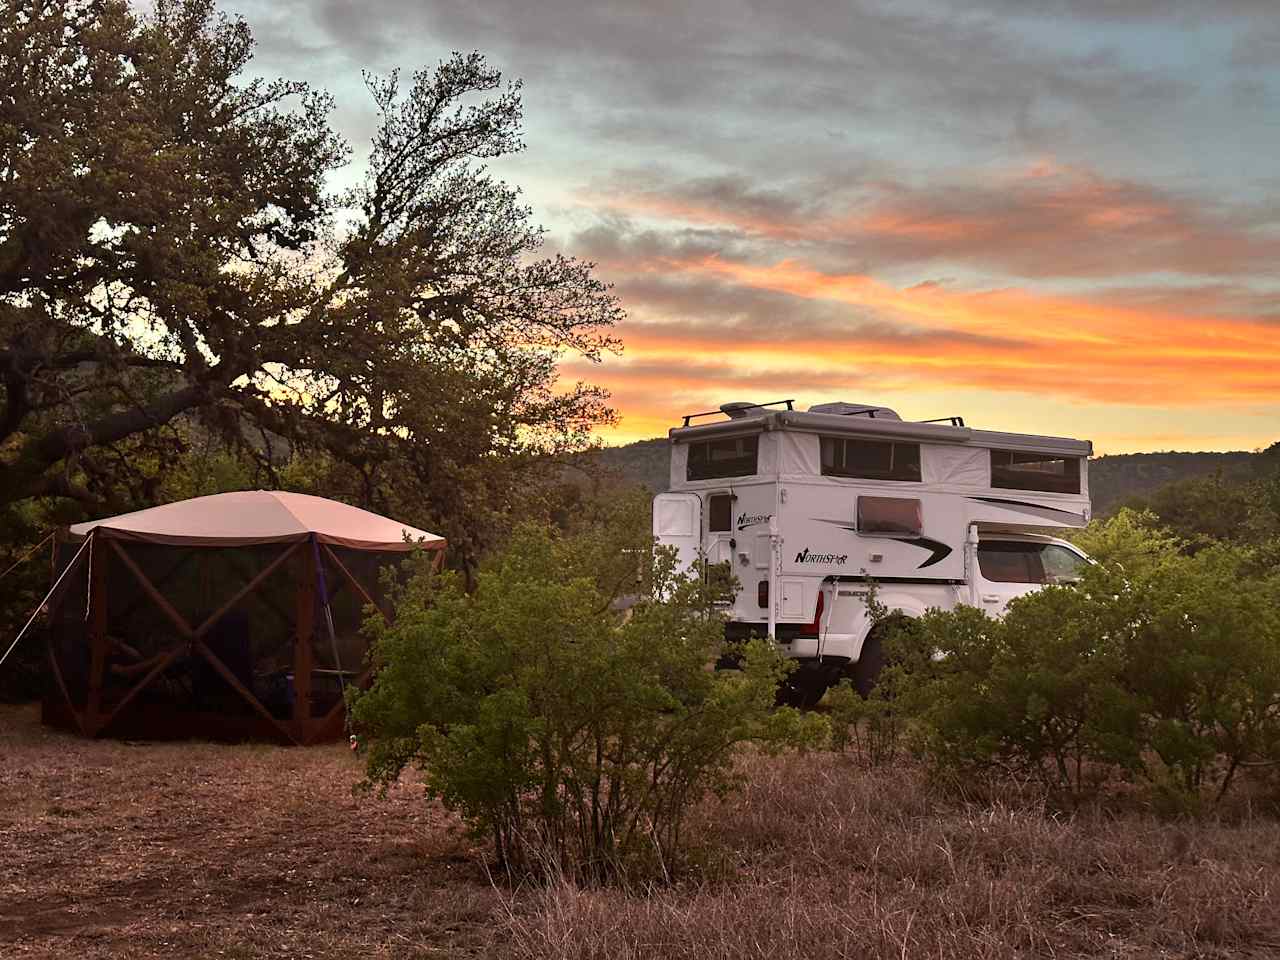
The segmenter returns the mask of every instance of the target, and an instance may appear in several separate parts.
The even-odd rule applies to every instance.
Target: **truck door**
[[[683,571],[688,570],[697,559],[702,543],[701,499],[696,495],[684,493],[663,493],[653,499],[652,531],[658,545],[675,547],[677,554],[679,569]]]
[[[1071,582],[1086,562],[1084,557],[1063,545],[1041,541],[1010,539],[982,538],[977,546],[977,566],[975,582],[982,609],[993,616],[1003,616],[1011,599],[1034,592],[1047,584]]]
[[[1043,570],[1037,550],[1040,544],[1025,541],[984,538],[978,543],[976,581],[982,609],[993,617],[1003,616],[1011,599],[1034,592],[1043,582]]]

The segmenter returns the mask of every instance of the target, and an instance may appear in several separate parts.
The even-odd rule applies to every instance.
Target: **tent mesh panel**
[[[194,631],[204,630],[200,639],[221,665],[274,717],[284,722],[295,716],[298,623],[302,619],[312,625],[306,641],[311,647],[310,707],[296,712],[322,718],[340,703],[343,683],[355,680],[366,668],[368,642],[362,631],[368,595],[386,611],[380,569],[405,559],[402,553],[316,548],[310,543],[223,547],[197,547],[115,542],[166,602],[159,603],[108,541],[93,543],[106,574],[101,577],[106,603],[106,655],[101,675],[100,712],[106,715],[128,698],[124,711],[164,710],[207,716],[214,727],[218,717],[256,717],[257,710],[195,646],[165,607],[166,603]],[[74,710],[83,711],[88,703],[93,669],[93,609],[89,554],[86,550],[50,606],[49,642]],[[331,638],[316,567],[318,555],[335,628]],[[292,553],[228,608],[221,609],[292,548]],[[60,546],[60,567],[71,561],[79,544]],[[155,667],[171,656],[171,661],[142,689],[132,692]],[[334,560],[334,555],[364,589],[361,593]]]

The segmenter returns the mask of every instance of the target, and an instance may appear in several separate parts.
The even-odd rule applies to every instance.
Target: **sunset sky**
[[[559,0],[232,0],[223,8],[246,16],[259,41],[254,71],[312,81],[337,96],[336,124],[356,148],[355,174],[376,120],[360,72],[431,66],[454,49],[484,51],[508,76],[524,78],[528,150],[497,168],[524,191],[552,246],[596,261],[631,315],[619,332],[626,351],[600,366],[570,362],[565,374],[609,386],[623,419],[609,443],[661,435],[684,414],[734,400],[860,401],[893,406],[908,420],[962,414],[971,426],[1092,438],[1099,452],[1250,449],[1280,440],[1280,8],[1276,0],[976,0],[972,2],[563,2]]]

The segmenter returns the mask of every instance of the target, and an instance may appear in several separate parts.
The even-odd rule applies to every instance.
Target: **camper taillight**
[[[821,620],[824,609],[824,592],[820,589],[818,593],[814,620],[810,628],[815,636],[821,636]]]

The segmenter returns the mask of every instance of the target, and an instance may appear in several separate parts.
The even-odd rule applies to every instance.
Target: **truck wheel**
[[[778,690],[777,699],[778,704],[803,708],[810,708],[816,706],[828,690],[843,677],[848,669],[848,659],[843,657],[830,656],[814,661],[805,661],[783,681]]]
[[[887,660],[883,645],[883,638],[888,631],[894,629],[905,630],[909,633],[919,628],[913,619],[902,615],[896,615],[873,630],[865,640],[859,659],[851,668],[850,672],[855,689],[864,699],[869,696],[876,685]]]
[[[868,697],[875,686],[884,665],[884,654],[879,632],[875,631],[867,637],[863,645],[859,659],[853,666],[853,684],[859,695],[864,699]]]
[[[716,661],[714,667],[715,671],[730,670],[742,670],[743,658],[741,654],[736,652],[721,654]]]
[[[829,679],[823,672],[800,668],[787,677],[778,688],[777,705],[808,709],[816,706],[826,693],[830,685]]]

